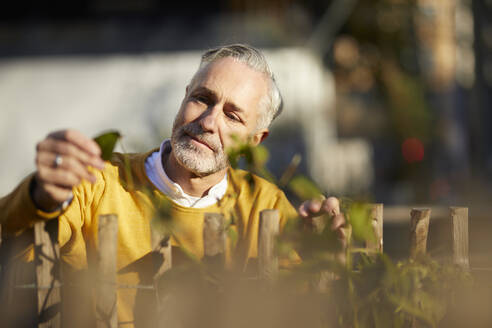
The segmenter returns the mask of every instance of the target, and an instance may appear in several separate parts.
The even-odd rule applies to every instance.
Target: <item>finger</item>
[[[41,166],[38,170],[37,174],[41,183],[46,184],[54,184],[63,187],[67,188],[71,188],[79,184],[81,180],[77,175],[72,172],[58,168],[59,169],[54,169],[49,167]]]
[[[59,154],[64,157],[73,157],[79,161],[84,165],[88,166],[92,166],[99,169],[104,169],[104,161],[99,157],[86,152],[87,151],[82,150],[75,145],[68,142],[52,138],[48,138],[41,142],[37,146],[37,153],[48,152],[54,154]]]
[[[306,207],[310,215],[313,215],[318,214],[321,209],[321,207],[322,203],[320,201],[316,200],[309,200],[311,201],[307,201],[307,205]]]
[[[303,203],[299,206],[298,211],[299,215],[303,218],[307,218],[309,215],[309,214],[306,208],[306,202]]]
[[[53,153],[43,152],[37,155],[36,160],[36,164],[38,168],[43,167],[57,169],[66,170],[71,172],[77,175],[80,179],[84,179],[91,182],[96,182],[96,177],[89,171],[87,167],[80,162],[74,158],[69,156],[61,157],[63,162],[55,168],[54,163],[57,155]]]
[[[67,141],[75,145],[81,149],[95,156],[101,156],[101,150],[97,143],[80,132],[76,130],[66,129],[68,130],[64,130],[53,132],[48,136],[56,139],[63,140]]]
[[[337,231],[337,235],[339,239],[343,239],[344,241],[346,238],[346,233],[344,228],[339,228],[341,229],[335,230]]]
[[[319,211],[321,207],[321,203],[317,200],[309,200],[302,203],[298,210],[298,213],[302,216],[300,217],[307,218],[316,215]]]
[[[339,215],[340,213],[340,207],[339,200],[335,197],[330,197],[323,201],[323,206],[322,204],[323,211],[333,216]]]
[[[43,188],[48,196],[54,201],[59,204],[60,204],[69,199],[73,196],[72,189],[52,184],[44,184]]]
[[[347,246],[350,233],[349,229],[345,227],[343,227],[336,230],[337,237],[341,243],[344,248]]]
[[[339,229],[345,226],[346,221],[344,216],[343,214],[339,214],[339,215],[334,216],[331,223],[331,230],[334,231]]]
[[[309,203],[309,201],[304,201],[300,206],[298,210],[299,214],[303,217],[306,218],[310,216]]]

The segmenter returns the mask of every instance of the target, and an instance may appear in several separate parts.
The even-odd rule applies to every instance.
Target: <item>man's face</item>
[[[182,166],[199,176],[205,176],[219,171],[229,166],[225,149],[234,145],[231,136],[235,135],[243,141],[251,137],[253,144],[258,144],[268,133],[268,129],[256,130],[257,122],[262,110],[261,105],[268,92],[268,78],[263,74],[232,58],[222,58],[213,62],[199,71],[193,83],[188,86],[186,94],[179,111],[174,121],[171,141],[174,155],[176,159]]]

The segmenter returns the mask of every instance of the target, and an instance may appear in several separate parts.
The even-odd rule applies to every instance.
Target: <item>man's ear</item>
[[[253,135],[252,140],[253,146],[256,146],[265,140],[269,134],[269,130],[267,129],[262,129],[258,131]]]

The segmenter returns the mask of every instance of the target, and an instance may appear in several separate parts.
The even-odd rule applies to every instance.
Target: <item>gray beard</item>
[[[224,169],[229,165],[228,160],[218,137],[210,133],[204,132],[199,123],[192,122],[177,128],[176,120],[173,125],[173,130],[171,138],[172,151],[178,163],[191,172],[198,176],[206,176],[217,172]],[[213,150],[213,154],[193,144],[190,135],[210,146]]]

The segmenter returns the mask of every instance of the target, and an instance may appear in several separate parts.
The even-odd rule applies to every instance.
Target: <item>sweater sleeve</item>
[[[30,188],[34,174],[28,176],[8,195],[0,199],[0,219],[2,236],[9,237],[14,237],[15,240],[28,229],[33,227],[35,223],[43,220],[58,219],[58,240],[62,258],[66,262],[74,268],[83,268],[86,264],[86,249],[83,231],[84,223],[84,218],[87,213],[83,209],[87,209],[86,202],[95,194],[100,195],[100,190],[103,189],[102,178],[100,173],[96,173],[99,182],[96,187],[87,182],[83,182],[78,186],[73,189],[74,196],[70,205],[66,208],[62,210],[48,213],[38,209],[32,200],[30,193]],[[21,250],[22,254],[18,252],[12,255],[16,257],[20,256],[27,261],[31,261],[34,255],[32,245],[24,245]]]
[[[24,179],[12,192],[4,197],[0,198],[0,223],[2,227],[2,235],[17,235],[26,229],[32,227],[35,222],[42,220],[49,220],[57,217],[62,213],[59,211],[48,213],[41,210],[37,209],[30,195],[30,186],[33,180],[34,174],[31,174]]]
[[[282,231],[284,227],[288,220],[293,220],[298,218],[298,214],[297,211],[290,202],[285,195],[283,191],[279,190],[273,208],[279,211],[280,217],[280,230]]]

